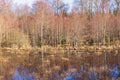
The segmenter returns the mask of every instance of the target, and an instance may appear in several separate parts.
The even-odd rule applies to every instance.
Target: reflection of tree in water
[[[104,53],[99,54],[101,55],[97,55],[94,53],[86,52],[86,51],[79,54],[72,54],[74,53],[69,51],[69,56],[66,51],[63,53],[60,51],[56,52],[56,54],[50,53],[50,50],[47,54],[47,52],[44,52],[44,62],[43,60],[44,67],[44,71],[42,68],[42,59],[41,52],[34,50],[27,54],[24,52],[21,54],[20,55],[17,51],[14,55],[14,51],[13,53],[5,52],[1,56],[5,58],[5,57],[9,57],[7,62],[1,63],[3,65],[0,65],[1,69],[0,75],[6,76],[7,80],[10,80],[9,77],[13,77],[15,80],[23,79],[24,76],[27,80],[34,80],[34,76],[36,79],[45,80],[60,80],[58,79],[65,80],[95,80],[99,78],[99,79],[104,80],[109,80],[113,78],[119,78],[120,70],[119,68],[120,67],[119,63],[120,59],[118,57],[120,54],[118,54],[114,55],[114,51],[110,53],[106,53],[107,55],[105,59],[104,57]],[[106,63],[105,61],[106,59]],[[118,67],[116,67],[117,65]],[[116,79],[112,79],[114,80]],[[31,79],[28,79],[29,78]]]

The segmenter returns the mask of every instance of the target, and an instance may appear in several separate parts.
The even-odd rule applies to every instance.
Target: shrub
[[[23,33],[18,30],[10,30],[10,31],[6,33],[6,38],[4,42],[2,42],[2,47],[7,47],[18,48],[25,47],[23,48],[27,47],[25,48],[30,47],[29,38]]]

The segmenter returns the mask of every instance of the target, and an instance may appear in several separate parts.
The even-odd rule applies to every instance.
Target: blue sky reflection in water
[[[18,66],[15,71],[13,75],[13,80],[36,80],[32,74],[32,72],[29,72],[31,71],[27,68],[22,66]]]

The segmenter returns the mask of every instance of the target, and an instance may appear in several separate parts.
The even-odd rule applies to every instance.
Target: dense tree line
[[[71,8],[69,12],[69,8],[68,4],[66,4],[61,0],[57,0],[49,1],[51,0],[42,1],[42,0],[34,2],[34,3],[31,8],[26,5],[22,6],[23,7],[15,6],[11,1],[7,0],[0,0],[0,46],[3,47],[11,47],[14,45],[16,45],[20,47],[33,46],[49,45],[54,46],[60,45],[69,44],[73,46],[79,46],[83,44],[92,45],[95,43],[98,44],[102,44],[104,45],[109,44],[109,45],[120,39],[120,1],[118,0],[75,0],[73,3],[73,7]],[[13,6],[15,7],[13,11]]]

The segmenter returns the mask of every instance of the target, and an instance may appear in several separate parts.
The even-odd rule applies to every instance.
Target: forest
[[[93,44],[102,45],[111,45],[115,43],[116,41],[119,42],[120,38],[120,21],[119,0],[114,0],[116,1],[111,2],[107,0],[93,0],[89,1],[75,0],[73,4],[73,8],[69,11],[69,5],[64,3],[60,0],[55,0],[52,2],[48,0],[49,1],[37,1],[33,4],[31,9],[29,6],[25,5],[21,7],[13,5],[11,1],[9,1],[1,0],[0,5],[1,9],[0,14],[0,46],[3,47],[10,47],[10,48],[14,46],[18,47],[18,48],[26,46],[31,47],[35,47],[35,46],[39,47],[42,45],[48,45],[52,46],[65,45],[65,44],[73,46],[88,45],[95,45]],[[15,9],[13,10],[12,6],[15,6]]]
[[[35,0],[31,6],[26,5],[20,5],[16,4],[11,0],[0,0],[0,65],[0,80],[119,80],[120,78],[120,20],[120,0],[75,0],[70,4],[66,3],[65,0]]]

